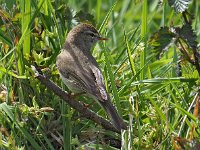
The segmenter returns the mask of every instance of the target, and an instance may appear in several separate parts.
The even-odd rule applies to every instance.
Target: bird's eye
[[[92,37],[90,38],[94,38],[98,37],[97,33],[95,33],[91,31],[84,31],[85,35]]]
[[[96,35],[93,33],[89,33],[90,36],[93,37]]]

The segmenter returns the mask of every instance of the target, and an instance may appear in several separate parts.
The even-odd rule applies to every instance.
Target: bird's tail
[[[119,115],[115,107],[111,102],[110,100],[105,100],[107,101],[99,101],[102,106],[105,110],[111,119],[112,122],[115,128],[120,131],[122,129],[127,129],[127,127],[123,120]]]

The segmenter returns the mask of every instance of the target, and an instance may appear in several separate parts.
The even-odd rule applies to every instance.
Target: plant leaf
[[[180,30],[180,28],[176,28],[176,31],[181,39],[186,42],[189,47],[192,48],[197,48],[197,40],[196,42],[197,37],[194,31],[193,30],[191,25],[189,24],[185,24],[185,26],[184,24]]]
[[[191,0],[168,0],[169,5],[173,8],[174,8],[175,11],[178,12],[182,13],[183,12],[188,9],[188,5],[193,1]]]
[[[158,31],[152,35],[149,41],[149,43],[153,48],[153,53],[155,53],[156,57],[159,58],[164,51],[168,49],[171,44],[173,44],[174,39],[175,37],[175,33],[172,32],[172,28],[166,27],[161,27],[159,31]]]

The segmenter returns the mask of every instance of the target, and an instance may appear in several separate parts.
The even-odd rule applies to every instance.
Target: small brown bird
[[[100,40],[108,40],[100,36],[97,30],[93,26],[89,24],[81,23],[75,27],[69,32],[67,37],[63,48],[57,58],[56,63],[59,73],[63,81],[68,88],[74,93],[85,93],[89,96],[96,100],[105,110],[110,117],[115,128],[119,130],[127,128],[125,124],[118,114],[116,109],[111,102],[110,98],[106,90],[103,76],[95,59],[92,55],[90,51],[93,46]]]

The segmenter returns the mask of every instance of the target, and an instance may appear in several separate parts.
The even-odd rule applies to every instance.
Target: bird
[[[61,78],[64,83],[68,88],[72,92],[76,94],[81,93],[85,93],[89,97],[97,101],[100,106],[105,110],[109,117],[114,127],[118,130],[126,129],[126,125],[125,123],[118,113],[117,109],[115,107],[112,103],[109,95],[105,87],[104,78],[97,62],[92,55],[91,50],[95,45],[98,41],[102,41],[107,40],[107,38],[101,37],[99,33],[96,28],[92,25],[87,23],[80,23],[70,30],[67,36],[64,44],[59,55],[57,56],[56,61],[56,65]]]

